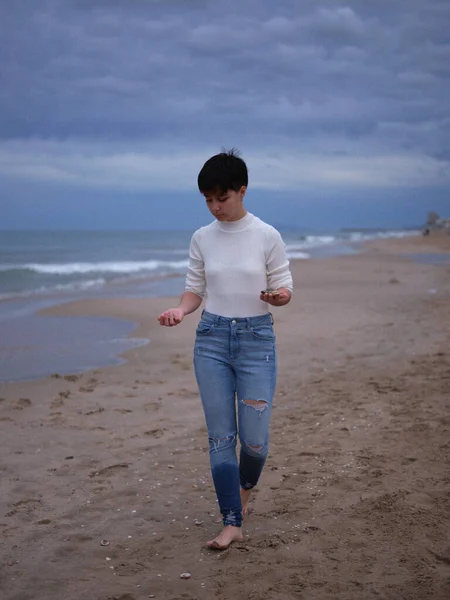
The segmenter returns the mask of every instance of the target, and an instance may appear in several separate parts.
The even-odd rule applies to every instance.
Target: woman
[[[194,368],[205,415],[209,438],[211,470],[223,522],[223,530],[215,539],[207,542],[208,548],[224,550],[233,542],[242,540],[242,514],[247,514],[250,492],[257,483],[268,453],[270,416],[276,380],[276,352],[272,318],[267,306],[285,306],[291,299],[292,279],[281,236],[275,229],[246,211],[243,202],[248,184],[248,172],[244,161],[233,151],[212,156],[205,164],[198,177],[198,187],[216,221],[195,231],[191,241],[185,291],[178,307],[163,312],[158,318],[161,325],[171,327],[179,324],[187,314],[194,312],[205,299],[205,307],[197,329],[194,351]],[[236,453],[237,434],[241,444],[239,462]]]

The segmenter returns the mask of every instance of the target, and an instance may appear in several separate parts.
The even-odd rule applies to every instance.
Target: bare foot
[[[241,500],[242,506],[242,514],[247,516],[248,512],[248,507],[250,496],[252,490],[251,489],[247,490],[245,490],[241,488],[240,491]]]
[[[206,545],[211,549],[218,550],[224,550],[228,548],[233,542],[238,541],[243,541],[242,528],[228,525],[222,531],[214,540],[208,541]]]

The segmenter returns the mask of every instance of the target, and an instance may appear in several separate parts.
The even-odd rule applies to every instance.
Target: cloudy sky
[[[423,222],[429,209],[450,214],[450,4],[445,0],[355,0],[344,2],[316,0],[80,0],[24,0],[0,4],[0,228],[190,228],[208,221],[207,211],[196,189],[196,175],[206,159],[224,147],[238,146],[251,171],[247,206],[268,222],[306,227],[375,226],[404,226]]]

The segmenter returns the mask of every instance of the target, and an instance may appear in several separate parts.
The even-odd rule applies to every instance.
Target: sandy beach
[[[370,242],[362,254],[292,262],[296,294],[286,308],[273,309],[279,354],[279,375],[274,405],[269,458],[244,523],[245,540],[220,554],[206,549],[204,543],[219,531],[217,506],[209,472],[208,441],[191,362],[194,333],[200,313],[189,316],[178,328],[161,328],[155,317],[178,300],[172,298],[88,300],[51,308],[48,315],[100,315],[123,318],[140,323],[132,335],[151,339],[147,345],[128,351],[124,365],[22,383],[0,384],[1,480],[1,527],[0,596],[2,600],[142,600],[146,599],[321,600],[444,600],[450,596],[450,261],[436,266],[412,260],[407,254],[450,253],[450,236],[434,236]]]

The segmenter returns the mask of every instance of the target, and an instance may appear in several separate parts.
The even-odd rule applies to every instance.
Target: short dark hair
[[[224,194],[228,190],[238,191],[243,186],[248,187],[248,171],[244,160],[240,157],[237,149],[233,148],[231,150],[222,152],[210,158],[203,166],[198,176],[198,186],[201,193],[212,192],[218,192]]]

